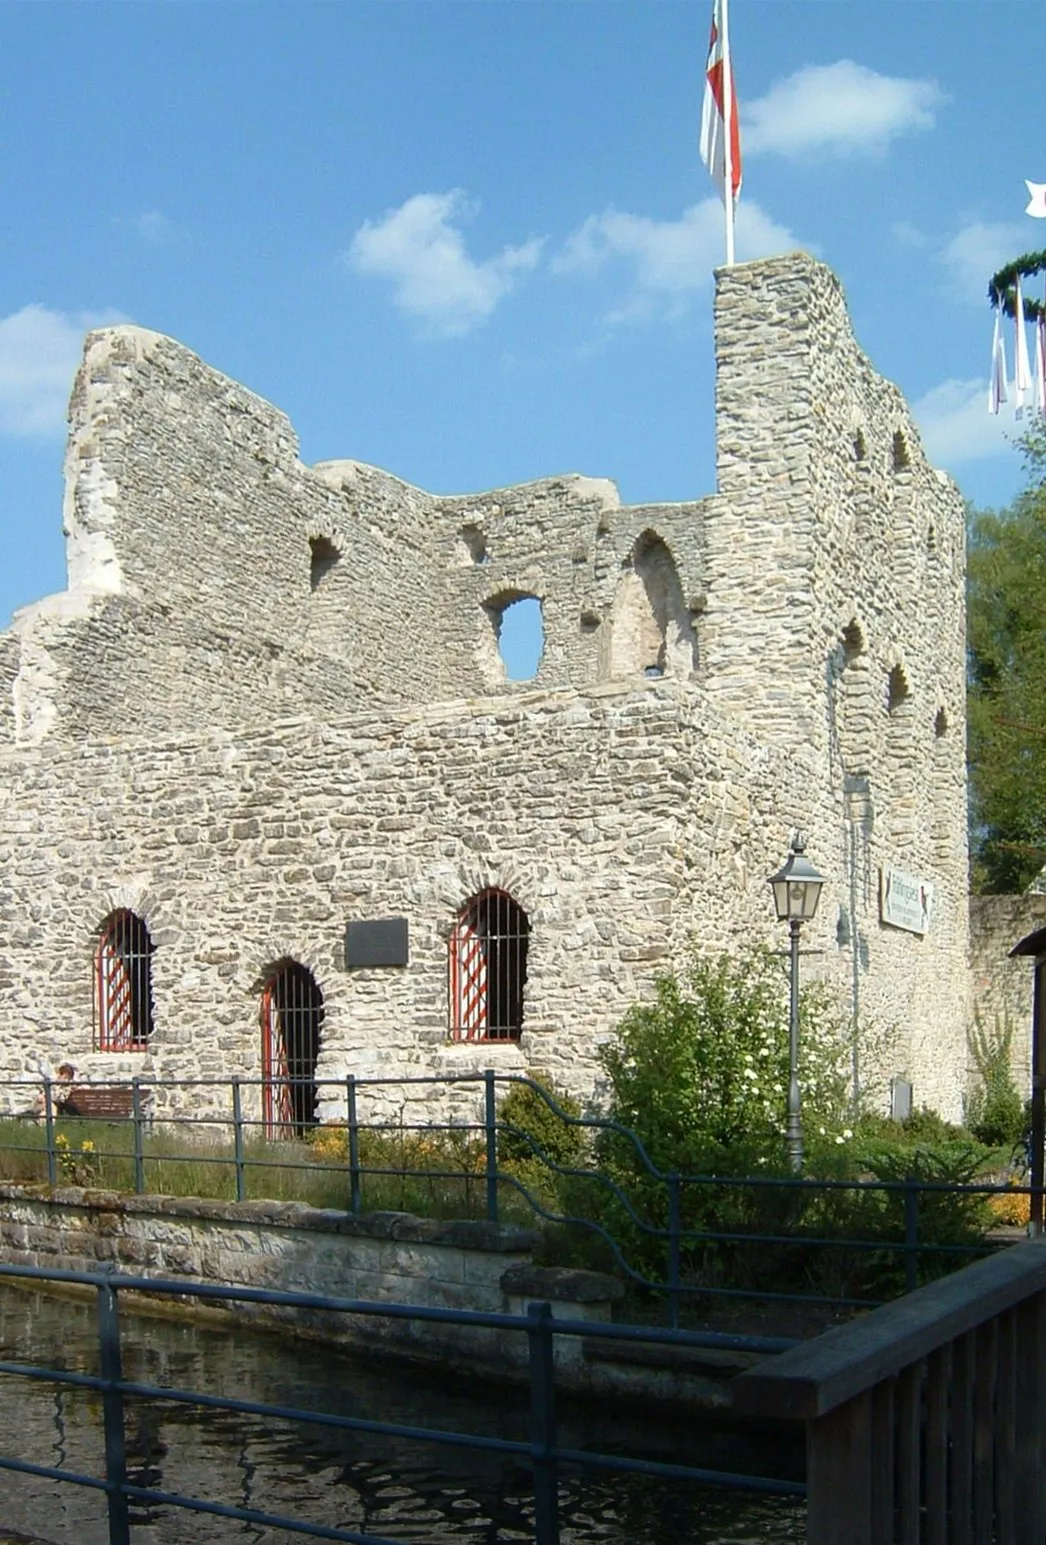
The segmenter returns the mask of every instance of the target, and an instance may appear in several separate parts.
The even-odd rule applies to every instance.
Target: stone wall
[[[722,712],[736,714],[765,744],[810,748],[834,814],[814,853],[819,867],[841,880],[828,899],[848,958],[850,1005],[856,1024],[894,1037],[896,1070],[914,1078],[916,1101],[938,1102],[937,1058],[961,1065],[969,999],[966,969],[966,838],[963,501],[951,480],[928,465],[902,395],[874,372],[854,340],[836,276],[807,258],[784,258],[743,266],[719,274],[717,305],[717,425],[719,496],[705,515],[709,606],[702,623],[710,701]],[[929,934],[917,940],[879,922],[879,874],[886,863],[929,878],[935,887],[935,918]]]
[[[749,882],[713,906],[709,891],[742,782],[772,765],[752,747],[724,764],[715,725],[680,689],[652,681],[645,690],[521,697],[316,725],[306,722],[156,746],[35,750],[14,793],[1,789],[4,879],[0,968],[36,1034],[0,1053],[13,1072],[30,1069],[36,1049],[55,1035],[80,1072],[112,1077],[132,1071],[164,1078],[260,1076],[259,992],[268,967],[288,956],[310,966],[325,996],[321,1077],[455,1073],[494,1064],[502,1071],[540,1068],[584,1096],[592,1093],[595,1048],[696,925],[688,898],[697,889],[708,917],[708,942],[724,945],[744,924],[772,937],[763,878],[784,835],[757,787],[747,796],[743,827]],[[447,936],[462,900],[491,883],[505,887],[525,908],[532,924],[522,1044],[475,1045],[447,1040]],[[145,916],[153,939],[154,1034],[146,1056],[92,1058],[92,952],[102,920],[121,904]],[[405,969],[345,971],[342,936],[350,918],[405,915],[410,925],[410,963]],[[64,860],[48,887],[35,836],[45,824]],[[87,812],[80,793],[86,784],[94,793]]]
[[[1024,1098],[1030,1097],[1031,1051],[1034,963],[1028,958],[1010,959],[1010,952],[1025,936],[1046,925],[1046,895],[1027,893],[1019,895],[970,896],[970,950],[974,1015],[982,1028],[991,1033],[1004,1033],[1012,1027],[1013,1073]]]
[[[490,1313],[507,1311],[500,1281],[508,1268],[529,1262],[537,1236],[518,1226],[465,1221],[442,1223],[402,1213],[381,1213],[359,1216],[287,1202],[227,1203],[196,1198],[127,1195],[64,1186],[47,1195],[28,1187],[0,1184],[0,1253],[7,1263],[75,1271],[113,1270],[169,1281],[197,1282]],[[396,1338],[398,1327],[392,1322],[374,1321],[373,1336]],[[337,1334],[345,1319],[329,1314],[315,1323]],[[277,1308],[268,1317],[281,1318]]]
[[[548,1304],[554,1319],[572,1322],[572,1331],[554,1336],[556,1386],[596,1398],[722,1410],[730,1408],[729,1380],[767,1354],[728,1346],[668,1346],[642,1342],[641,1333],[624,1340],[605,1334],[624,1289],[614,1278],[595,1271],[532,1266],[530,1257],[537,1235],[517,1226],[470,1220],[440,1222],[402,1213],[354,1215],[292,1203],[258,1202],[224,1203],[195,1198],[125,1195],[67,1186],[53,1190],[0,1183],[0,1263],[88,1273],[115,1271],[131,1277],[217,1288],[227,1286],[489,1315],[525,1317],[532,1303]],[[176,1304],[179,1317],[217,1307],[243,1323],[285,1326],[327,1342],[502,1380],[528,1378],[529,1346],[521,1326],[485,1326],[340,1311],[156,1293],[150,1306],[162,1314]],[[141,1304],[137,1290],[120,1294],[125,1313]],[[573,1326],[586,1324],[593,1332],[574,1334]]]
[[[876,375],[854,342],[838,280],[807,256],[795,255],[723,271],[716,295],[718,492],[694,504],[625,508],[608,481],[562,477],[482,495],[435,497],[351,460],[303,467],[286,418],[170,340],[129,327],[91,334],[73,401],[66,504],[70,590],[23,612],[0,644],[0,1001],[7,1020],[0,1069],[16,1075],[65,1058],[97,1076],[256,1076],[260,1070],[259,999],[268,971],[287,958],[308,967],[324,996],[320,1075],[532,1068],[592,1098],[600,1041],[694,938],[706,950],[784,941],[764,886],[798,825],[828,882],[803,963],[835,992],[860,1087],[879,1103],[891,1073],[912,1077],[917,1099],[957,1116],[966,1079],[967,962],[962,503],[952,483],[928,466],[899,392]],[[531,923],[522,1039],[490,1046],[447,1040],[447,944],[456,915],[470,896],[491,885],[511,892]],[[104,920],[117,907],[139,913],[152,935],[155,1032],[146,1054],[92,1057],[92,959]],[[524,594],[542,602],[546,647],[534,683],[507,682],[495,645],[503,607]],[[341,947],[347,921],[405,916],[412,938],[407,968],[346,972]],[[924,937],[881,922],[878,877],[890,864],[933,884],[934,920]]]

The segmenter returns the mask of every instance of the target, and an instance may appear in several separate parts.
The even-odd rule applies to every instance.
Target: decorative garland
[[[1006,316],[1014,319],[1016,306],[1016,283],[1018,278],[1030,278],[1046,271],[1046,250],[1035,253],[1025,254],[995,273],[988,284],[988,298],[993,308],[1001,307]],[[1046,320],[1046,302],[1028,297],[1021,289],[1025,319],[1029,321]]]

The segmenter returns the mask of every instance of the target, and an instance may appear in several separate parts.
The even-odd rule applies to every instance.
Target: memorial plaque
[[[347,924],[345,939],[345,969],[369,967],[402,967],[408,965],[408,923],[406,918],[387,918],[387,919],[351,921]]]

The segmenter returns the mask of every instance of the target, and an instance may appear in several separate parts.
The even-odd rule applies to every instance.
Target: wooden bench
[[[133,1115],[133,1090],[130,1084],[73,1084],[65,1090],[53,1088],[55,1115],[110,1121],[128,1119]]]

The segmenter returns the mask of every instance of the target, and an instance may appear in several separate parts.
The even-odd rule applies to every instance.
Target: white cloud
[[[920,430],[927,455],[931,462],[950,470],[963,463],[1013,452],[1013,444],[1022,427],[1014,422],[1011,411],[1006,405],[998,416],[987,411],[988,375],[982,380],[948,380],[931,389],[912,405],[912,411]]]
[[[514,287],[519,275],[537,267],[545,241],[536,237],[519,246],[506,246],[495,256],[478,262],[468,252],[460,225],[475,215],[477,208],[460,189],[443,194],[418,194],[377,221],[364,221],[344,257],[357,271],[392,281],[396,306],[424,323],[430,332],[445,335],[463,334],[487,319],[498,304]]]
[[[610,317],[609,321],[640,320],[656,311],[678,313],[693,293],[709,285],[713,269],[724,261],[724,216],[722,203],[713,196],[685,210],[679,220],[660,220],[612,209],[589,217],[567,240],[552,266],[559,273],[590,273],[617,259],[632,267],[635,287],[632,299]],[[736,231],[737,256],[740,261],[794,250],[801,244],[789,230],[773,221],[750,199],[739,204]]]
[[[139,236],[146,244],[156,246],[169,245],[176,237],[176,232],[169,218],[159,210],[151,210],[134,217],[131,223]]]
[[[958,296],[980,302],[987,308],[987,286],[992,275],[1027,249],[1029,244],[1027,228],[1016,222],[994,222],[975,221],[962,228],[944,247],[942,256],[951,289]]]
[[[124,319],[117,314],[67,313],[48,309],[40,304],[30,304],[0,320],[0,432],[20,436],[51,435],[63,431],[67,401],[82,350],[84,333],[92,327]]]
[[[911,222],[907,221],[896,221],[891,226],[892,235],[903,245],[918,250],[927,250],[932,244],[930,237]]]
[[[859,153],[881,153],[901,134],[934,127],[936,109],[948,100],[936,81],[885,76],[845,58],[830,65],[810,65],[775,83],[763,97],[741,106],[743,150],[749,154],[774,153],[788,157],[801,157],[816,151],[842,156]]]

